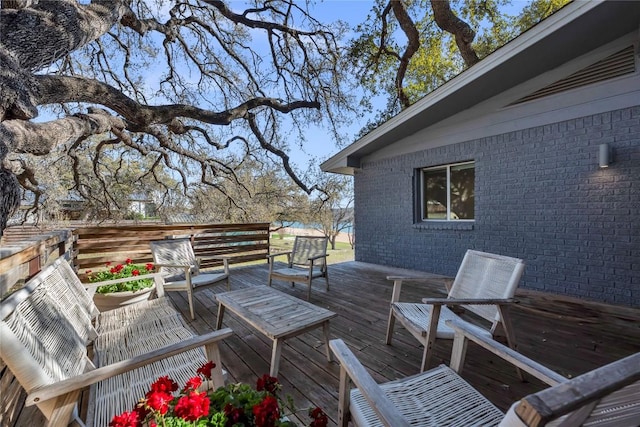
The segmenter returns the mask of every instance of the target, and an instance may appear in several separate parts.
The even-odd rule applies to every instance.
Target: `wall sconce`
[[[609,165],[609,148],[608,144],[604,143],[606,144],[600,144],[599,147],[599,167],[602,168],[607,168]]]

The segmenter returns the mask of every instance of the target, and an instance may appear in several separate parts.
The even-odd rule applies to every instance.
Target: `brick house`
[[[454,275],[467,248],[524,258],[527,264],[521,287],[621,305],[640,307],[640,40],[640,2],[580,1],[571,3],[324,162],[323,171],[354,175],[356,239],[356,260],[450,275]]]

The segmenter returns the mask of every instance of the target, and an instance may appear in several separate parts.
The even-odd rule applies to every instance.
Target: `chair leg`
[[[328,276],[328,268],[327,270],[326,265],[325,263],[324,278],[325,276],[326,286],[326,290],[329,291],[330,289],[329,281]]]
[[[515,335],[511,327],[511,321],[510,314],[509,310],[507,306],[499,305],[498,304],[498,308],[502,322],[501,322],[505,333],[508,345],[510,348],[517,351],[516,344]],[[525,381],[524,373],[521,369],[516,367],[517,372],[518,376],[521,381]]]
[[[311,286],[312,278],[309,278],[308,283],[307,302],[308,301],[310,301],[311,293]]]
[[[386,343],[387,345],[391,345],[392,340],[393,336],[393,331],[395,323],[395,316],[393,310],[393,306],[391,306],[390,309],[387,328],[386,339]]]
[[[430,318],[429,325],[426,332],[424,344],[424,349],[420,372],[424,372],[428,366],[430,362],[432,350],[436,340],[438,323],[441,310],[441,306],[436,304],[432,306]]]
[[[191,318],[193,320],[195,320],[194,305],[193,296],[193,292],[194,291],[190,290],[188,292],[187,290],[188,296],[188,300]]]

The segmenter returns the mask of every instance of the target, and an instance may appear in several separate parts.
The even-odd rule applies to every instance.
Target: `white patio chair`
[[[338,425],[346,427],[351,420],[358,427],[453,426],[492,426],[509,427],[559,425],[570,427],[586,425],[629,427],[640,426],[640,352],[569,380],[538,363],[493,340],[477,334],[478,328],[459,320],[446,322],[456,331],[450,367],[443,365],[413,376],[381,384],[377,384],[349,348],[340,340],[331,340],[330,346],[341,366],[339,392]],[[512,405],[505,415],[459,375],[462,368],[468,339],[475,342],[547,384],[551,387],[525,397]],[[351,390],[352,382],[357,387]]]
[[[431,352],[436,339],[453,339],[453,330],[445,324],[446,320],[459,318],[448,306],[462,306],[491,324],[486,330],[478,326],[479,332],[490,338],[494,336],[497,327],[501,322],[510,348],[515,349],[515,337],[512,329],[508,310],[524,269],[524,262],[520,259],[472,250],[468,250],[465,255],[449,292],[447,298],[424,298],[421,303],[398,302],[402,285],[403,277],[398,276],[394,277],[394,285],[387,328],[386,343],[391,344],[396,318],[417,339],[425,346],[420,371],[424,371],[430,362]]]
[[[328,256],[327,252],[328,238],[324,237],[296,236],[293,245],[292,251],[278,253],[267,255],[270,264],[269,273],[268,285],[272,286],[272,279],[278,279],[291,282],[292,287],[295,282],[308,284],[307,300],[310,300],[311,290],[311,283],[314,278],[324,277],[326,282],[326,290],[329,291],[329,284],[326,257]],[[274,261],[276,256],[286,255],[288,265],[286,268],[274,269]]]
[[[195,254],[189,239],[167,239],[150,242],[151,251],[153,255],[155,266],[163,276],[165,282],[164,291],[186,291],[192,320],[195,320],[193,297],[193,292],[213,286],[225,281],[230,290],[228,258],[221,256],[215,257],[223,261],[223,272],[200,272],[200,263]]]

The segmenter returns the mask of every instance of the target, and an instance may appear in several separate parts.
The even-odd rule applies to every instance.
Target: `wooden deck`
[[[520,302],[512,311],[519,351],[566,376],[574,376],[636,352],[640,351],[640,310],[595,304],[522,290],[516,294]],[[330,291],[326,293],[322,279],[313,287],[311,302],[339,314],[331,322],[331,338],[342,338],[369,370],[377,381],[381,382],[418,373],[422,350],[414,338],[398,325],[392,346],[384,344],[392,282],[385,279],[387,275],[408,271],[355,262],[329,265]],[[318,329],[286,341],[282,352],[279,375],[284,394],[290,394],[294,399],[302,425],[307,425],[306,408],[318,405],[326,411],[333,425],[337,419],[337,395],[339,367],[335,361],[328,365],[322,343],[322,332]],[[544,386],[535,380],[523,383],[517,378],[515,369],[476,346],[470,344],[463,376],[501,409],[506,410],[512,402]],[[230,380],[254,383],[257,377],[269,371],[271,341],[229,312],[225,317],[224,326],[234,329],[235,335],[222,345],[223,364],[229,372]],[[200,332],[210,330],[215,324],[217,308],[213,293],[198,292],[197,318],[191,325]],[[231,289],[266,284],[268,274],[267,265],[232,269]],[[444,289],[438,284],[421,285],[406,283],[403,287],[402,300],[418,301],[425,296],[445,296]],[[452,344],[447,341],[438,341],[431,364],[448,363]],[[293,288],[286,282],[274,281],[274,288],[303,299],[307,296],[305,287],[299,284]],[[181,293],[171,293],[173,300],[186,316],[189,308]]]
[[[512,311],[519,351],[566,376],[574,376],[640,350],[640,310],[592,303],[551,295],[522,290],[516,294],[520,302]],[[422,351],[415,339],[398,325],[392,346],[384,344],[392,282],[385,279],[387,275],[407,273],[408,271],[355,262],[328,265],[331,291],[325,292],[323,279],[313,286],[311,302],[339,314],[331,322],[331,338],[342,338],[379,382],[415,374],[419,369]],[[282,395],[291,395],[299,411],[291,418],[307,426],[307,408],[321,406],[330,417],[330,425],[335,425],[337,418],[337,396],[339,367],[336,362],[328,363],[323,345],[322,329],[317,329],[285,341],[282,351],[279,373],[279,379],[283,386]],[[223,325],[233,329],[235,334],[222,345],[222,361],[231,381],[255,384],[256,378],[269,371],[272,341],[231,313],[226,313]],[[520,382],[511,366],[470,343],[463,376],[501,409],[506,410],[512,402],[543,387],[538,381]],[[215,288],[196,293],[196,320],[189,323],[200,333],[215,328],[217,309],[214,292],[227,290],[222,284],[219,289]],[[263,265],[231,268],[231,289],[267,284],[268,266]],[[422,285],[404,283],[401,300],[418,301],[425,296],[444,296],[445,292],[437,283]],[[448,362],[451,346],[450,342],[440,340],[436,345],[432,365]],[[293,289],[288,283],[274,281],[275,288],[300,298],[306,298],[306,288],[298,283]],[[188,320],[190,311],[184,293],[170,293],[171,298]],[[28,408],[20,414],[16,425],[33,425],[33,408]]]

